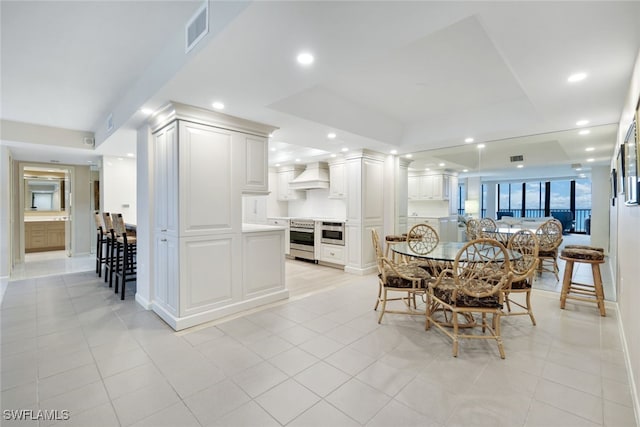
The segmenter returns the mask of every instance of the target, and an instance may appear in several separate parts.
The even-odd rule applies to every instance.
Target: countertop
[[[282,226],[256,224],[242,223],[242,232],[245,233],[263,232],[272,231],[282,231],[286,230],[286,227]]]
[[[36,222],[63,221],[67,221],[69,217],[63,216],[25,216],[24,219],[25,222]]]
[[[285,217],[279,216],[275,216],[273,217],[269,217],[266,219],[287,220],[295,219],[298,220],[311,220],[315,221],[336,222],[340,222],[344,223],[347,221],[343,218],[320,217],[301,216]]]

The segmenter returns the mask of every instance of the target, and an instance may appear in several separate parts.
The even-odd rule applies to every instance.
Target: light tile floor
[[[506,359],[500,360],[495,343],[462,341],[458,358],[451,357],[451,342],[438,330],[424,331],[424,317],[387,314],[379,326],[373,307],[377,286],[377,276],[353,276],[337,270],[289,260],[286,271],[295,296],[288,301],[227,320],[176,333],[152,312],[143,310],[133,301],[133,286],[122,303],[92,271],[13,281],[9,282],[0,312],[2,340],[0,374],[2,409],[69,410],[71,418],[65,422],[2,420],[2,425],[147,426],[484,426],[636,426],[614,305],[609,304],[606,318],[599,317],[595,306],[567,302],[567,310],[559,310],[558,294],[535,289],[533,303],[538,325],[533,327],[526,316],[503,318]]]

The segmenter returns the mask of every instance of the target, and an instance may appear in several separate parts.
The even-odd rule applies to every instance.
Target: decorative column
[[[347,210],[346,235],[347,256],[345,271],[362,275],[374,272],[376,268],[376,260],[371,238],[371,230],[376,229],[380,235],[383,235],[385,204],[384,192],[385,182],[385,155],[376,152],[365,150],[350,152],[345,158],[347,192],[346,206]]]

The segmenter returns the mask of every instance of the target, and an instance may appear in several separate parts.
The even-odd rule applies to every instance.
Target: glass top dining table
[[[527,230],[532,232],[536,234],[537,229],[533,228],[511,227],[499,227],[497,228],[483,228],[482,233],[486,236],[497,240],[506,245],[509,240],[513,235],[522,230]]]
[[[432,260],[453,262],[455,259],[458,252],[469,242],[439,242],[435,248],[427,253],[421,253],[415,251],[405,242],[395,244],[391,247],[392,251],[405,256]],[[509,258],[511,260],[519,259],[522,255],[517,252],[508,250]]]

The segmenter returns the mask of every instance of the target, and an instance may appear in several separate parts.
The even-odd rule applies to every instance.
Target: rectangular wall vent
[[[208,1],[205,1],[202,6],[188,22],[185,29],[186,43],[185,53],[189,52],[209,31],[208,8]]]
[[[510,161],[513,162],[519,162],[523,161],[523,155],[516,155],[514,156],[510,156]]]
[[[107,131],[109,132],[113,130],[114,128],[113,115],[112,113],[108,115],[107,122]]]

